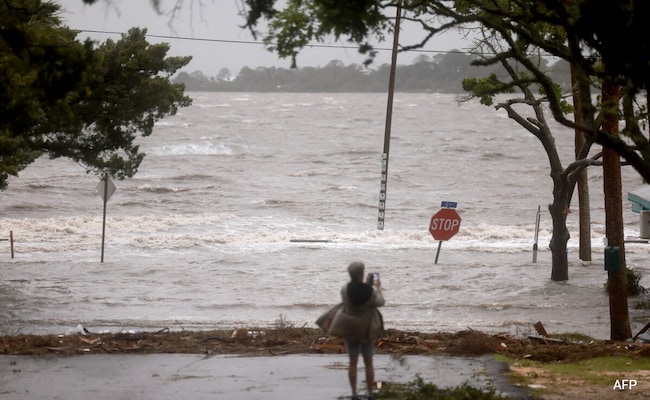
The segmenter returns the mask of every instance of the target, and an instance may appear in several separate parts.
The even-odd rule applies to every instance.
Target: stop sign
[[[461,219],[455,209],[451,208],[442,208],[432,217],[430,222],[429,231],[435,240],[448,240],[452,237],[459,231]]]

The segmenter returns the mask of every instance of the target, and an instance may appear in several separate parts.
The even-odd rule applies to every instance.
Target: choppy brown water
[[[0,200],[0,236],[14,231],[16,257],[11,260],[7,243],[0,246],[0,322],[6,331],[58,333],[80,324],[92,330],[145,329],[164,326],[175,328],[219,328],[240,325],[271,325],[281,318],[296,325],[311,325],[319,313],[338,300],[339,287],[347,280],[345,267],[356,259],[381,274],[387,300],[385,317],[388,327],[425,331],[458,330],[469,327],[494,331],[527,331],[535,321],[543,321],[549,331],[578,331],[604,338],[609,336],[609,313],[602,259],[604,228],[601,171],[590,170],[594,253],[594,262],[582,264],[577,257],[577,213],[570,214],[570,281],[562,283],[550,282],[550,218],[545,208],[553,196],[546,157],[538,141],[499,111],[473,103],[458,105],[453,96],[436,94],[397,94],[394,107],[385,230],[377,230],[377,212],[384,131],[385,96],[374,94],[289,94],[193,93],[194,105],[157,125],[154,135],[141,141],[147,155],[135,179],[115,182],[118,189],[108,203],[105,257],[101,264],[102,201],[95,191],[99,180],[68,161],[41,159],[12,181]],[[462,220],[460,232],[442,246],[438,264],[434,264],[437,244],[427,231],[430,218],[440,208],[441,201],[456,201]],[[648,245],[629,244],[627,265],[647,274]],[[556,138],[568,163],[574,133],[558,128]],[[638,236],[638,217],[626,203],[624,216],[627,236]],[[531,262],[537,206],[542,208],[537,264]],[[623,194],[643,183],[634,172],[625,170]],[[647,323],[648,313],[632,310],[633,330]]]

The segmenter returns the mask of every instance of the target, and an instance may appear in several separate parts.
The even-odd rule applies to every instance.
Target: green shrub
[[[639,283],[643,275],[632,268],[626,268],[626,280],[627,292],[628,296],[637,296],[646,292],[646,289],[642,286]],[[607,281],[604,285],[606,291],[608,287]]]
[[[631,268],[627,268],[627,278],[626,285],[627,283],[628,296],[637,296],[646,292],[646,289],[642,286],[639,283],[642,277],[642,274]]]

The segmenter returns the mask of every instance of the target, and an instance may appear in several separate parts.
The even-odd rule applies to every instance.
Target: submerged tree
[[[54,3],[37,0],[8,0],[0,2],[0,82],[3,89],[0,93],[0,187],[6,188],[9,176],[17,176],[19,172],[44,153],[53,158],[66,157],[78,162],[88,171],[103,176],[107,174],[119,178],[134,176],[144,156],[134,142],[138,134],[151,135],[155,120],[176,113],[177,109],[191,104],[191,99],[184,95],[183,85],[171,84],[170,77],[190,61],[190,57],[167,57],[168,44],[151,45],[145,40],[146,30],[133,29],[119,41],[109,40],[97,47],[92,41],[80,42],[75,39],[77,33],[63,26],[57,15],[61,8]]]
[[[470,97],[479,98],[482,104],[493,106],[497,94],[520,92],[521,96],[509,95],[507,100],[500,99],[495,108],[506,110],[509,117],[537,138],[542,145],[549,161],[550,173],[553,183],[553,202],[548,206],[552,219],[552,235],[549,247],[552,253],[552,268],[551,279],[555,281],[563,281],[568,279],[568,260],[567,243],[570,237],[566,223],[574,188],[581,171],[589,165],[602,165],[598,155],[592,158],[586,158],[593,141],[585,141],[577,151],[578,157],[565,168],[559,155],[554,136],[545,116],[545,104],[548,100],[540,86],[532,76],[542,71],[539,54],[528,55],[528,46],[519,46],[521,53],[514,57],[513,50],[506,55],[496,49],[500,41],[491,35],[480,41],[479,48],[488,48],[483,59],[474,63],[480,65],[490,65],[498,62],[507,73],[507,79],[497,79],[496,75],[481,79],[466,79],[463,83],[464,89],[470,93]],[[567,102],[562,105],[568,112],[572,109]],[[487,54],[501,54],[498,58]],[[559,84],[554,89],[559,92]],[[517,60],[526,60],[523,64]]]

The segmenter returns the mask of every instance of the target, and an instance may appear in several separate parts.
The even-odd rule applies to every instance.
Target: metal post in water
[[[397,51],[399,40],[399,36],[401,13],[401,0],[397,4],[395,28],[390,71],[388,96],[386,117],[384,141],[384,145],[381,163],[381,177],[379,202],[378,223],[378,229],[383,231],[384,225],[386,195],[388,166],[391,128],[393,97],[395,81],[395,75],[397,60]]]
[[[10,231],[10,240],[11,256],[12,260],[14,257],[14,244],[13,235],[13,231]]]
[[[441,239],[438,243],[438,246],[435,259],[434,264],[437,264],[441,248],[442,241]]]
[[[101,257],[101,263],[104,259],[104,250],[106,221],[107,203],[111,196],[115,192],[116,188],[109,176],[107,172],[100,181],[97,186],[98,194],[102,197],[103,203],[103,213],[102,234]]]
[[[103,264],[104,258],[104,251],[105,235],[106,219],[107,203],[109,195],[107,195],[108,191],[108,175],[104,175],[104,182],[103,203],[103,213],[102,232],[101,255],[101,261]]]
[[[533,251],[533,258],[532,263],[536,263],[537,259],[538,241],[538,236],[540,220],[541,212],[541,207],[539,204],[536,216],[535,236],[534,240]]]

